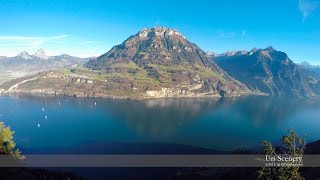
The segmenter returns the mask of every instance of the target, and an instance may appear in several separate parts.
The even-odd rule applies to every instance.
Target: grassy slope
[[[19,89],[27,92],[30,90],[39,90],[41,89],[60,92],[61,93],[81,95],[93,94],[97,94],[109,96],[123,96],[138,97],[147,90],[158,90],[162,87],[170,88],[189,81],[197,75],[199,76],[201,80],[210,79],[216,82],[220,80],[223,82],[229,82],[223,74],[218,74],[202,66],[175,65],[169,66],[154,64],[148,64],[142,67],[137,65],[134,61],[127,63],[117,63],[110,65],[110,71],[91,70],[81,66],[75,67],[64,68],[57,70],[44,72],[34,75],[17,79],[0,85],[0,89],[7,89],[17,83],[27,79],[31,79],[36,76],[38,77],[36,80],[19,85]],[[87,81],[90,80],[95,83],[78,83],[78,79]],[[150,75],[150,68],[159,75],[157,77]],[[173,80],[173,76],[177,73],[179,78],[183,78],[177,81]],[[56,76],[48,78],[50,75],[54,74]]]

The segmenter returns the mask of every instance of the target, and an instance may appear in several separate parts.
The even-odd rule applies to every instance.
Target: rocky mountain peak
[[[247,54],[247,51],[228,51],[224,53],[223,52],[222,56],[232,56],[243,55]]]
[[[202,65],[210,67],[212,63],[208,55],[196,45],[188,41],[181,33],[174,29],[162,27],[155,27],[153,28],[147,28],[143,29],[136,34],[130,37],[121,44],[113,47],[112,49],[103,55],[92,61],[88,63],[88,67],[91,68],[103,69],[106,67],[100,67],[106,64],[116,62],[126,62],[133,61],[139,64],[155,64],[166,65],[183,64],[187,65],[196,64]]]
[[[217,56],[216,55],[215,53],[211,51],[207,51],[207,55],[211,57]]]
[[[24,51],[20,52],[16,57],[21,57],[23,59],[31,59],[30,54],[29,56],[28,52]]]
[[[159,50],[174,51],[178,51],[180,52],[185,50],[190,51],[191,51],[192,47],[191,48],[192,44],[188,41],[186,39],[181,33],[174,29],[162,27],[156,27],[152,28],[147,28],[143,29],[136,34],[137,35],[132,36],[123,43],[126,47],[129,47],[136,44],[136,45],[140,45],[141,44],[140,48],[144,48],[141,50],[146,50],[146,49],[155,51]]]
[[[257,48],[253,48],[249,53],[251,55],[258,51],[258,49]]]
[[[253,48],[250,52],[254,52],[258,50],[257,48]]]
[[[272,47],[274,46],[268,46],[265,50],[271,51],[275,51],[276,50]]]
[[[289,58],[287,54],[285,52],[279,51],[275,49],[271,46],[270,46],[265,49],[258,50],[259,54],[258,54],[260,58],[259,58],[260,60],[275,61],[280,62],[284,64],[294,64]]]
[[[43,49],[39,49],[33,56],[40,59],[43,59],[47,60],[48,58],[48,57]]]
[[[278,52],[278,54],[282,52],[278,51],[271,46],[268,47],[264,49],[259,49],[255,51],[259,53],[259,55],[267,57],[273,59],[271,58],[272,54],[277,54]]]
[[[28,52],[24,51],[20,52],[17,56],[29,55]]]
[[[143,38],[152,37],[157,37],[174,36],[179,36],[185,38],[181,33],[174,29],[163,27],[156,27],[152,28],[147,28],[143,29],[137,33],[138,36]]]

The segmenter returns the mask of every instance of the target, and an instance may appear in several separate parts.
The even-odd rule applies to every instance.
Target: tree
[[[304,152],[306,145],[305,139],[297,135],[293,130],[289,130],[289,134],[282,137],[281,142],[282,146],[278,148],[274,148],[272,144],[269,142],[265,141],[261,142],[264,147],[264,153],[267,155],[271,155],[276,156],[279,154],[297,156],[302,156]],[[290,166],[287,166],[283,167],[264,167],[257,171],[257,175],[258,179],[265,179],[269,180],[273,179],[284,180],[300,180],[304,179],[304,178],[300,176],[299,167],[300,166],[296,166],[288,167]]]
[[[3,122],[0,122],[0,154],[8,154],[13,156],[18,159],[24,159],[24,156],[22,156],[20,151],[18,150],[20,149],[16,149],[16,145],[13,140],[13,137],[14,131],[12,131],[11,132],[10,127],[6,127]]]

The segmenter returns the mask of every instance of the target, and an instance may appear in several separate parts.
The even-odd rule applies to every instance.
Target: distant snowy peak
[[[45,60],[48,61],[66,61],[70,62],[83,64],[84,63],[91,59],[95,58],[96,57],[82,58],[78,57],[69,55],[68,54],[64,54],[52,56],[48,56],[44,50],[42,49],[38,49],[34,54],[30,54],[26,51],[23,51],[18,54],[15,56],[8,56],[10,57],[4,56],[0,56],[0,60],[17,60],[15,61],[27,60],[31,62],[38,61],[41,63],[41,61]]]
[[[48,60],[49,59],[44,50],[43,49],[39,49],[33,56],[40,59]]]
[[[215,57],[217,55],[215,53],[211,51],[207,51],[207,55],[211,57]]]
[[[263,55],[268,55],[269,53],[273,53],[278,51],[276,50],[271,46],[268,47],[264,49],[260,49],[254,48],[252,50],[248,51],[244,50],[232,51],[228,51],[224,53],[220,54],[214,54],[213,57],[226,57],[237,56],[248,55],[250,56],[256,53],[261,53]]]
[[[227,52],[220,54],[215,54],[214,58],[215,57],[219,57],[232,56],[245,55],[249,53],[246,51],[227,51]]]
[[[28,60],[28,59],[32,59],[32,57],[27,53],[29,52],[24,51],[20,53],[15,57],[20,57],[20,58]]]
[[[224,55],[229,56],[242,55],[244,55],[248,53],[247,51],[229,51],[225,53],[224,54]]]
[[[304,61],[305,62],[301,62],[299,65],[303,66],[307,68],[320,68],[320,65],[313,65],[308,62]]]
[[[258,51],[258,49],[257,48],[253,48],[250,52],[249,56],[250,55],[251,55]]]
[[[62,59],[69,59],[74,57],[67,54],[63,54],[58,56],[56,56]]]

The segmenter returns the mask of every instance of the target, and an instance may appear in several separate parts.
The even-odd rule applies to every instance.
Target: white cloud
[[[22,51],[26,51],[30,54],[35,53],[38,49],[42,48],[50,56],[54,55],[67,54],[79,57],[89,57],[98,56],[104,53],[111,48],[113,44],[107,44],[99,40],[84,39],[81,37],[72,36],[61,34],[63,35],[43,36],[12,36],[0,35],[0,56],[7,56],[11,57],[15,56]]]
[[[55,40],[65,38],[69,36],[66,35],[59,35],[55,36],[42,37],[30,36],[0,36],[0,40],[15,41],[24,41],[41,40]]]
[[[219,38],[228,39],[228,38],[232,38],[236,36],[236,32],[220,32],[218,35]]]
[[[241,34],[243,38],[244,37],[246,36],[246,30],[242,30]]]
[[[236,31],[228,32],[220,31],[217,33],[217,37],[221,39],[228,39],[240,37],[245,37],[247,35],[247,31],[245,29],[241,31]]]
[[[312,13],[319,7],[319,0],[299,0],[299,5],[298,3],[299,10],[303,18],[303,21],[305,21],[310,15]]]
[[[60,42],[64,41],[65,38],[70,37],[67,35],[62,34],[64,35],[44,36],[16,36],[0,35],[0,51],[1,55],[9,56],[13,56],[20,52],[24,50],[35,51],[40,48],[42,48],[49,45],[56,44]]]
[[[69,37],[66,35],[57,35],[55,36],[40,37],[32,36],[0,36],[0,42],[1,44],[18,45],[22,46],[22,45],[35,47],[36,46],[40,46],[48,42],[52,42],[63,39]]]

